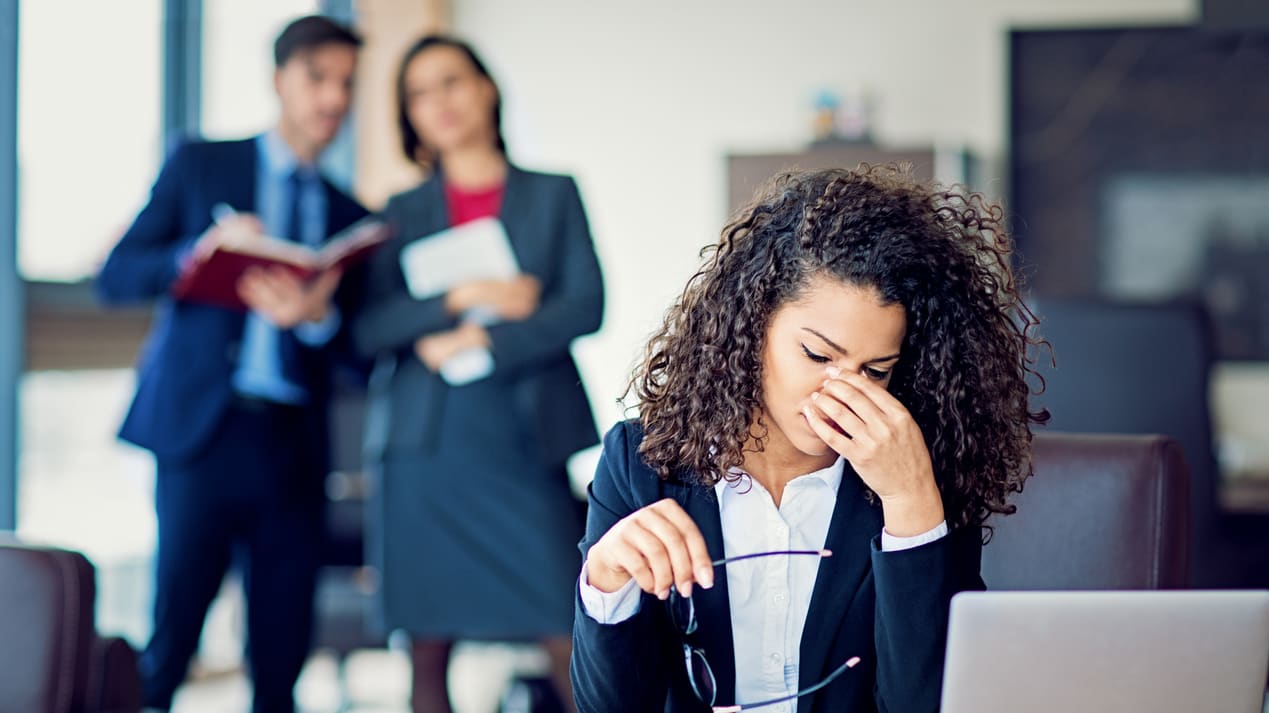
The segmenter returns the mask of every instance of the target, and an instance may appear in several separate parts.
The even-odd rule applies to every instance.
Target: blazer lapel
[[[819,683],[825,675],[842,662],[827,660],[834,641],[838,638],[843,619],[871,568],[871,541],[880,533],[883,522],[880,507],[866,501],[862,482],[847,461],[824,547],[834,554],[820,562],[800,646],[799,689]],[[809,710],[814,693],[800,701],[799,710]]]
[[[254,214],[258,212],[257,189],[260,158],[256,138],[249,138],[224,144],[227,148],[227,170],[219,174],[214,194],[238,212]],[[240,345],[239,339],[245,326],[246,312],[218,310],[228,322],[230,332],[235,335],[233,344],[234,360],[238,359],[237,352]],[[207,217],[210,224],[212,218],[210,209]]]
[[[331,238],[356,222],[354,215],[348,204],[348,200],[340,190],[323,175],[319,175],[319,180],[325,200],[325,209],[322,244],[329,242]]]
[[[714,588],[708,590],[698,587],[693,587],[693,601],[696,609],[698,629],[695,641],[705,652],[716,683],[716,705],[734,705],[735,687],[734,643],[732,633],[726,570],[726,565],[716,568]],[[685,509],[700,529],[711,557],[717,560],[725,557],[719,505],[713,489],[690,485],[684,487],[686,498]]]
[[[420,235],[406,236],[406,243],[450,227],[450,218],[444,192],[443,172],[438,171],[417,188],[417,194],[408,207],[413,214],[410,223],[422,228]],[[531,212],[533,203],[526,191],[529,185],[524,171],[509,165],[499,217],[507,232],[518,259],[522,261],[523,250],[517,240],[522,237],[518,229]]]
[[[259,170],[259,159],[257,140],[253,138],[227,144],[232,157],[228,163],[229,170],[220,175],[219,195],[223,196],[222,200],[239,212],[256,213],[258,209],[257,202],[257,182]],[[208,218],[210,223],[211,217],[209,213]]]
[[[449,227],[450,221],[443,188],[443,175],[439,171],[420,185],[414,200],[408,204],[407,209],[413,213],[412,220],[403,221],[417,227],[421,232],[417,235],[403,236],[406,244]]]
[[[521,228],[531,224],[528,222],[534,203],[529,193],[532,187],[532,183],[528,175],[514,166],[509,165],[499,215],[518,262],[518,266],[521,272],[528,271],[525,260],[530,251],[524,243],[526,236]]]

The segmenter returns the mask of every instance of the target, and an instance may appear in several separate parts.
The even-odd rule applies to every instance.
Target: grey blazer
[[[570,454],[599,442],[593,416],[568,347],[575,338],[596,331],[602,322],[604,298],[602,278],[579,193],[572,177],[530,172],[510,166],[500,215],[522,271],[536,276],[543,286],[539,309],[525,321],[499,324],[488,328],[495,368],[493,377],[512,381],[514,406],[523,422],[533,424],[544,464],[561,466]],[[414,342],[424,335],[453,328],[456,320],[445,312],[442,297],[419,301],[409,295],[398,259],[403,248],[413,241],[450,226],[441,177],[439,173],[417,187],[390,198],[382,215],[396,227],[396,236],[371,258],[364,302],[353,323],[353,335],[358,351],[375,359],[366,428],[367,457],[377,459],[391,452],[411,453],[428,452],[434,445],[448,385],[418,359],[413,350]]]

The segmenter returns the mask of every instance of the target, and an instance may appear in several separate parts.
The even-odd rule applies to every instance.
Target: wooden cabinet
[[[898,148],[882,147],[871,143],[842,141],[813,145],[805,151],[792,153],[736,154],[727,156],[728,206],[729,214],[748,201],[763,182],[779,172],[792,169],[853,168],[862,163],[876,164],[899,163],[911,164],[915,175],[922,179],[936,179],[945,183],[970,182],[970,160],[963,150],[937,150],[932,147]]]

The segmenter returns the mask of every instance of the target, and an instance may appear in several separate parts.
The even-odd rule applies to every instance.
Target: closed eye
[[[890,375],[890,371],[879,369],[872,367],[864,367],[863,372],[867,377],[877,381],[883,381]]]
[[[830,357],[812,352],[804,343],[801,346],[805,356],[814,362],[819,363],[826,363],[830,361]]]

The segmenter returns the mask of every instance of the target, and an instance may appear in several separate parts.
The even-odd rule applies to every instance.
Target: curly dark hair
[[[1031,424],[1047,421],[1046,411],[1029,411],[1027,373],[1033,373],[1036,317],[1022,301],[1009,263],[1013,244],[1003,228],[1003,210],[977,193],[916,182],[905,167],[861,165],[857,170],[834,169],[777,174],[727,224],[718,243],[701,250],[704,262],[650,340],[625,394],[635,393],[644,435],[639,453],[664,479],[681,470],[704,485],[713,485],[743,463],[745,449],[762,449],[769,432],[762,418],[762,353],[769,322],[776,309],[799,298],[816,275],[877,291],[883,303],[903,305],[908,326],[889,391],[908,409],[925,436],[950,526],[982,525],[990,514],[1015,511],[1005,500],[1031,475]]]

